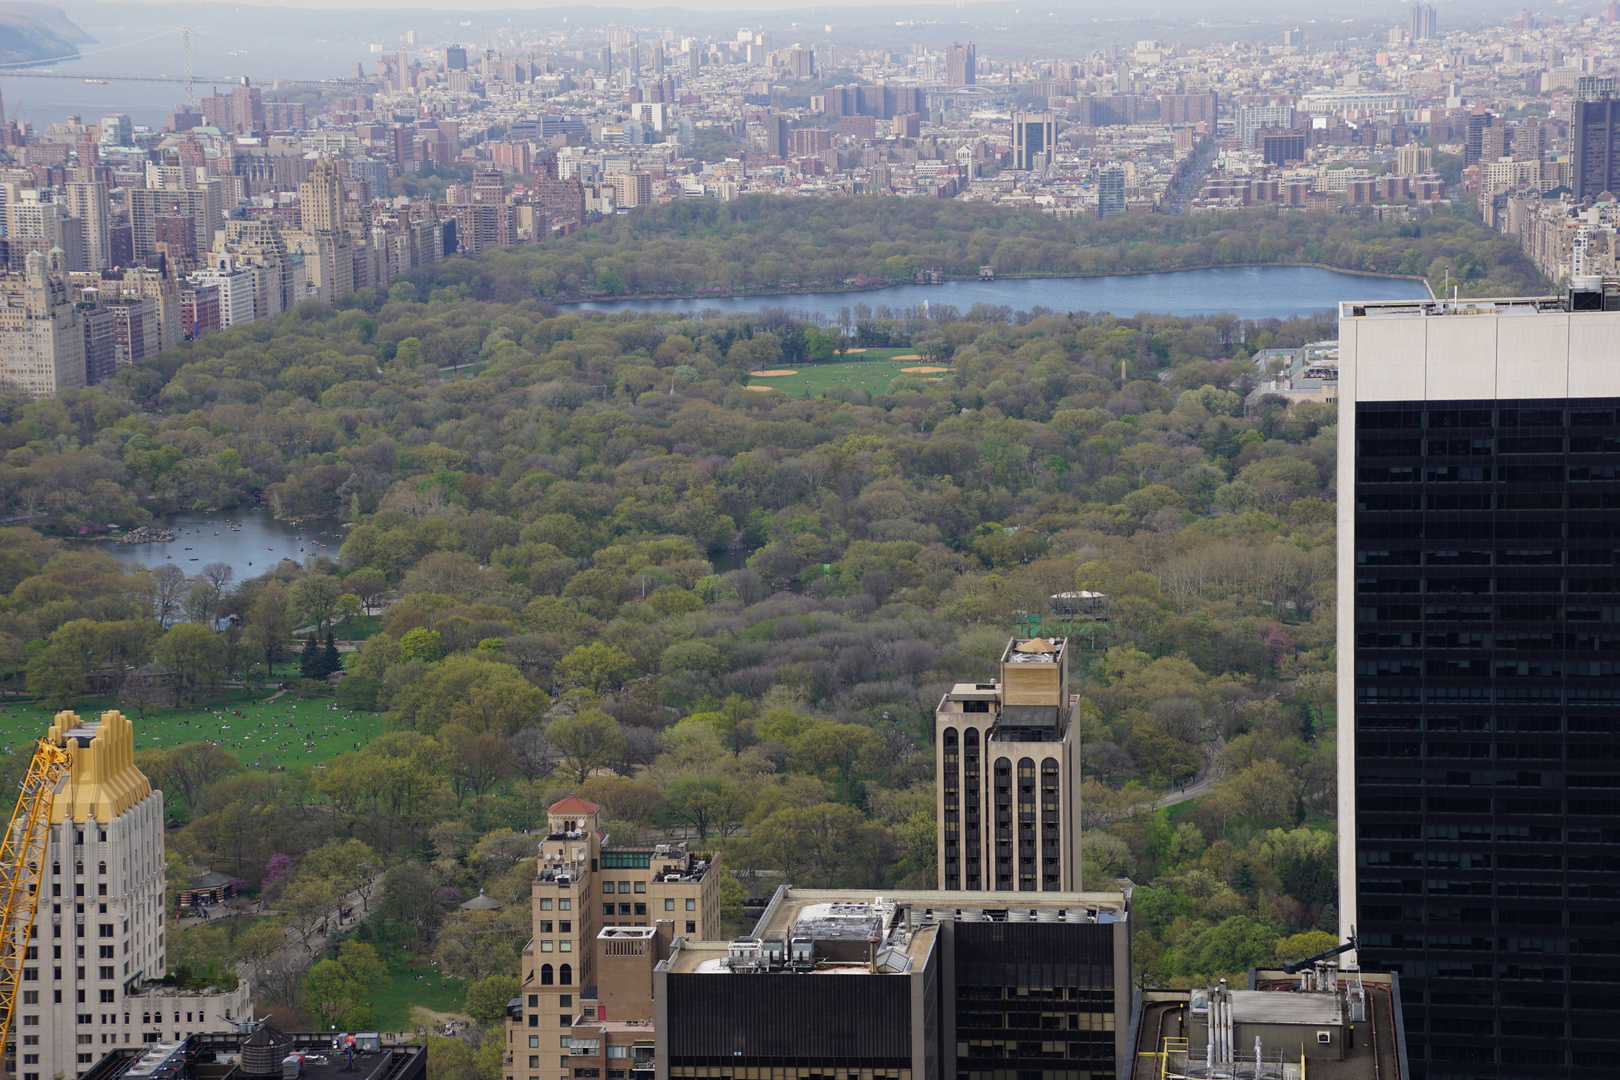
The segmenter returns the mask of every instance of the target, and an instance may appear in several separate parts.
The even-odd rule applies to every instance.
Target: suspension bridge
[[[16,64],[0,64],[0,79],[18,78],[71,80],[85,82],[116,82],[177,83],[183,85],[185,105],[188,110],[196,107],[194,83],[213,85],[238,83],[240,76],[194,75],[192,67],[191,32],[190,26],[169,27],[147,38],[94,50],[90,55],[132,45],[141,44],[176,32],[180,33],[183,69],[179,75],[78,71],[65,72],[50,70],[42,66],[56,62],[82,59],[84,54],[56,57]],[[359,87],[369,85],[373,80],[349,77],[322,79],[278,79],[282,85],[306,85],[340,87]]]

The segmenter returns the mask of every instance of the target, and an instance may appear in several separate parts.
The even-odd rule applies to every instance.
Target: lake
[[[168,562],[193,576],[210,562],[224,562],[232,567],[236,581],[258,576],[272,569],[281,559],[288,558],[300,563],[323,553],[335,557],[346,533],[334,519],[309,519],[300,524],[275,519],[269,510],[237,509],[213,512],[178,515],[153,522],[176,531],[179,537],[174,542],[124,545],[97,541],[97,547],[119,558],[151,569]]]
[[[1141,312],[1185,316],[1230,313],[1244,319],[1291,318],[1332,309],[1342,300],[1390,300],[1427,298],[1423,281],[1351,274],[1314,267],[1244,266],[1150,274],[1078,278],[1010,279],[991,281],[953,281],[940,285],[905,285],[870,291],[651,300],[594,301],[562,306],[566,308],[607,311],[670,311],[693,314],[710,309],[730,313],[782,308],[826,322],[837,322],[840,309],[860,304],[906,310],[927,301],[931,306],[950,305],[965,313],[976,302],[1020,310],[1043,307],[1059,312],[1109,312],[1126,317]]]

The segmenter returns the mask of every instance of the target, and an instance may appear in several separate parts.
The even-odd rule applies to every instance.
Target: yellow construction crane
[[[39,740],[6,833],[0,841],[0,1054],[5,1050],[24,961],[28,956],[47,850],[52,810],[57,790],[71,769],[71,757],[66,749],[46,740]]]

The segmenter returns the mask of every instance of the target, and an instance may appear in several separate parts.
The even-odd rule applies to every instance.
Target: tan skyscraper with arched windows
[[[938,882],[941,889],[953,891],[1028,892],[1078,891],[1081,887],[1078,733],[1072,717],[1078,700],[1068,693],[1068,640],[1060,638],[1011,639],[1000,660],[1000,681],[957,684],[940,702],[936,712],[939,841]]]

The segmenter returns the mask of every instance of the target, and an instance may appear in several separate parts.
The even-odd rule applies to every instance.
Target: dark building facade
[[[1265,164],[1281,165],[1290,162],[1303,162],[1306,157],[1306,136],[1302,133],[1262,131],[1259,137]]]
[[[782,888],[749,938],[729,943],[676,941],[672,954],[655,969],[657,1080],[862,1077],[866,1080],[1114,1080],[1127,1051],[1131,1003],[1129,922],[1125,898],[1117,892],[993,896],[960,892],[895,893],[876,897]]]
[[[1620,469],[1620,296],[1593,291],[1555,298],[1473,302],[1467,315],[1439,303],[1342,305],[1340,325],[1340,475],[1354,496],[1340,501],[1339,697],[1341,922],[1359,930],[1363,965],[1398,973],[1413,1077],[1422,1080],[1594,1077],[1620,1053],[1620,1027],[1613,1022],[1620,950]]]
[[[1620,194],[1620,144],[1620,100],[1610,98],[1596,101],[1577,101],[1572,104],[1574,119],[1571,141],[1574,151],[1573,176],[1576,199],[1590,199],[1606,192]]]

